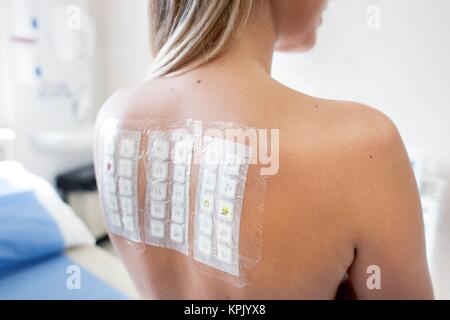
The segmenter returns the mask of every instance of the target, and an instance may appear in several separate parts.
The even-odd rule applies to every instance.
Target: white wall
[[[99,48],[98,58],[104,66],[103,71],[103,78],[104,90],[101,95],[103,99],[119,88],[140,80],[146,75],[151,59],[149,51],[149,42],[148,42],[146,6],[147,0],[133,0],[133,2],[120,0],[95,0],[90,2],[94,13],[94,18],[97,23],[99,42]]]
[[[9,102],[9,95],[7,94],[8,90],[7,86],[8,80],[6,76],[7,74],[5,71],[7,67],[6,64],[6,55],[7,57],[6,48],[7,31],[6,24],[7,11],[6,8],[6,3],[4,0],[0,0],[0,127],[8,125],[10,119],[10,115],[7,110],[6,106]]]
[[[274,76],[279,80],[303,92],[323,97],[358,101],[375,107],[384,112],[395,121],[408,147],[422,147],[430,158],[436,158],[450,163],[450,150],[449,146],[450,132],[450,20],[448,16],[450,12],[450,0],[331,0],[324,17],[324,23],[320,29],[317,46],[314,50],[301,56],[276,54],[274,66]],[[371,5],[377,5],[381,11],[381,30],[368,29],[367,23],[374,16],[366,12]]]

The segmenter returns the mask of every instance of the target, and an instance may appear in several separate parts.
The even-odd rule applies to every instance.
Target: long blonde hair
[[[160,76],[178,74],[192,69],[213,59],[224,50],[236,34],[247,22],[256,0],[149,0],[149,15],[151,51],[153,56],[153,65],[151,71],[151,76]]]

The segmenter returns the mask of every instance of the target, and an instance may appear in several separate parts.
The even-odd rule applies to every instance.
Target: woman
[[[238,286],[198,270],[192,257],[170,250],[146,245],[143,251],[133,250],[125,239],[111,234],[116,249],[122,258],[142,296],[146,298],[277,299],[332,299],[344,291],[362,299],[427,299],[433,297],[426,258],[421,207],[415,181],[402,141],[394,124],[384,115],[372,108],[351,102],[319,99],[292,90],[273,80],[270,75],[273,51],[303,52],[313,47],[327,0],[211,0],[150,0],[151,45],[155,55],[152,79],[114,94],[104,105],[98,117],[99,128],[108,118],[129,119],[218,120],[260,128],[278,128],[280,133],[280,165],[277,173],[269,177],[265,199],[262,258],[249,272],[245,286]],[[196,176],[191,175],[192,185],[196,185]],[[246,233],[245,227],[240,229],[241,235]],[[251,182],[246,188],[252,190]]]

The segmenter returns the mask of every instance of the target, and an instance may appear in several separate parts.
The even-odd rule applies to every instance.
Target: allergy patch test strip
[[[194,230],[194,259],[217,269],[236,276],[240,275],[239,256],[239,238],[242,203],[251,150],[248,146],[224,140],[205,137],[202,149],[202,162],[200,166],[197,188],[197,195]]]
[[[174,130],[172,131],[150,131],[148,136],[146,205],[145,216],[145,243],[152,245],[172,249],[189,255],[189,192],[190,172],[193,149],[193,136],[185,131],[181,132]]]
[[[139,215],[137,195],[138,171],[139,154],[141,139],[141,131],[119,130],[104,138],[103,151],[102,175],[103,181],[102,195],[104,199],[107,220],[111,230],[113,233],[124,237],[134,242],[140,242],[141,238],[139,228]]]

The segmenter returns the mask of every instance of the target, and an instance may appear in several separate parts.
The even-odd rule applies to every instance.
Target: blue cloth
[[[68,289],[67,282],[74,273],[68,273],[68,267],[77,264],[63,254],[65,246],[61,233],[56,223],[36,197],[32,190],[15,187],[8,182],[0,179],[0,299],[116,299],[127,299],[124,295],[111,287],[91,273],[83,268],[79,269],[80,289]]]
[[[63,252],[64,248],[64,242],[59,229],[56,223],[41,204],[35,196],[32,190],[21,189],[11,186],[8,182],[0,180],[0,274],[5,273],[12,268],[18,267],[27,262]]]
[[[80,284],[79,289],[68,289],[67,282],[69,277],[73,276],[73,273],[68,273],[68,267],[77,264],[61,253],[60,255],[48,257],[28,263],[17,270],[12,271],[0,275],[0,300],[30,299],[49,300],[57,299],[66,300],[90,300],[94,299],[115,300],[120,300],[128,298],[85,269],[81,268],[79,274]]]

